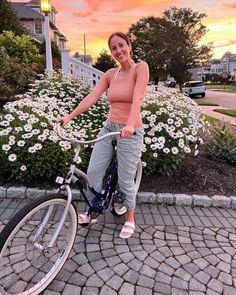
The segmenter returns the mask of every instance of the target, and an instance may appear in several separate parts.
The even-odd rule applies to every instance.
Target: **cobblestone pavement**
[[[98,294],[107,295],[119,294],[124,295],[134,294],[145,295],[154,294],[183,295],[187,294],[192,295],[236,295],[236,211],[230,209],[190,207],[168,206],[149,204],[142,204],[137,206],[136,215],[136,228],[134,236],[127,240],[120,239],[118,235],[123,222],[122,218],[115,218],[110,213],[100,217],[99,222],[87,228],[78,227],[78,234],[70,257],[57,277],[41,295],[94,295]],[[0,231],[4,225],[19,208],[25,204],[23,200],[0,200]],[[86,206],[81,201],[78,205],[82,212]]]

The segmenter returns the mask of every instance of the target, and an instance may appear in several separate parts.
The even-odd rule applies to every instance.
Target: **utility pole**
[[[86,38],[84,33],[84,62],[85,64],[86,54]]]

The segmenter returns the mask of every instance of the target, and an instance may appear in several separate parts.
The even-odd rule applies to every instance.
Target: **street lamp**
[[[53,71],[52,62],[51,42],[50,37],[50,29],[49,18],[49,14],[51,11],[51,1],[49,0],[40,0],[40,6],[42,13],[43,11],[45,15],[44,22],[44,30],[46,49],[46,70],[49,74]]]

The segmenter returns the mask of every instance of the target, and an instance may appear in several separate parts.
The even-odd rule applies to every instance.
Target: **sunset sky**
[[[78,51],[83,55],[83,35],[86,35],[86,49],[87,54],[91,54],[94,58],[100,53],[102,49],[108,49],[107,44],[107,39],[110,34],[115,31],[120,31],[127,32],[130,26],[138,21],[141,17],[154,16],[161,16],[164,10],[171,6],[175,6],[179,8],[190,8],[200,13],[205,13],[209,16],[202,21],[207,27],[209,31],[205,36],[201,43],[213,42],[214,48],[214,58],[218,58],[222,56],[224,52],[229,51],[236,53],[236,1],[230,0],[117,0],[113,1],[109,0],[52,0],[52,3],[58,12],[57,17],[57,25],[60,30],[68,39],[67,46],[73,52]]]

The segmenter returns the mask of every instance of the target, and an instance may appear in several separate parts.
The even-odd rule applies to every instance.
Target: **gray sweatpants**
[[[134,181],[136,170],[137,165],[141,156],[141,152],[143,140],[143,135],[144,133],[143,128],[135,128],[136,134],[137,135],[133,135],[129,138],[121,138],[120,136],[116,136],[117,142],[117,151],[118,173],[118,181],[120,190],[124,193],[126,197],[124,201],[124,205],[129,209],[135,209],[136,201]],[[93,149],[88,168],[87,174],[95,190],[100,192],[102,190],[102,186],[103,178],[111,160],[113,151],[112,143],[113,137],[108,137],[101,141],[96,143]],[[125,125],[113,123],[109,121],[106,121],[104,126],[98,135],[101,136],[109,132],[120,131]]]

